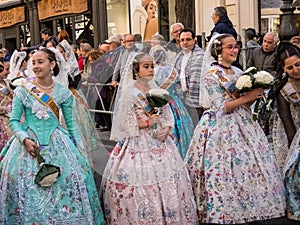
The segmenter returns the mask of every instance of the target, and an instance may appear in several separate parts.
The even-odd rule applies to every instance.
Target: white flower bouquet
[[[54,183],[58,180],[57,179],[60,175],[60,168],[54,165],[50,164],[46,164],[44,163],[45,161],[43,157],[41,156],[40,151],[37,147],[35,150],[36,157],[39,164],[40,168],[38,172],[35,176],[35,178],[34,182],[39,185],[43,187],[49,187]]]
[[[236,84],[236,89],[239,93],[243,93],[257,88],[262,88],[266,90],[271,88],[276,82],[276,79],[269,73],[265,71],[259,71],[254,67],[250,67],[244,72],[242,76],[237,79]],[[261,100],[261,99],[257,99],[255,103],[253,119],[256,120],[259,114],[259,107]],[[262,99],[267,108],[268,112],[272,110],[270,106],[272,102],[272,100],[267,99],[265,95],[263,95]]]
[[[148,101],[150,106],[153,107],[154,111],[153,113],[156,114],[158,114],[160,110],[161,107],[165,105],[171,100],[171,95],[170,97],[169,92],[163,89],[159,88],[153,88],[155,89],[150,89],[148,93],[146,93],[146,97]]]

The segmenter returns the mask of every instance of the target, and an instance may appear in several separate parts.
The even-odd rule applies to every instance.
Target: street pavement
[[[103,149],[99,149],[99,150],[92,152],[92,156],[94,165],[94,177],[97,189],[98,190],[100,190],[101,181],[102,177],[102,173],[104,170],[106,164],[107,158],[106,158],[102,156],[103,152]],[[252,222],[244,225],[296,225],[300,225],[300,222],[293,220],[288,220],[284,218],[280,218],[278,219],[265,220],[267,221]],[[99,136],[105,150],[108,153],[112,150],[116,143],[116,142],[112,141],[109,139],[110,135],[110,131],[102,131],[98,130]]]
[[[102,131],[98,130],[98,134],[99,134],[103,149],[100,149],[96,151],[92,152],[93,165],[94,173],[94,177],[97,188],[97,190],[99,190],[101,182],[102,176],[108,157],[108,153],[112,150],[116,143],[117,142],[112,141],[109,139],[110,135],[110,131]],[[107,151],[107,153],[106,157],[103,157],[103,154],[106,153]]]

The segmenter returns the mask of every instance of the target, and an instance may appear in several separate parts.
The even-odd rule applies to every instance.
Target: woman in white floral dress
[[[105,215],[107,224],[121,225],[138,224],[161,225],[191,225],[197,223],[196,207],[189,177],[183,161],[177,150],[175,143],[170,136],[174,122],[173,116],[168,105],[161,107],[162,112],[159,116],[147,113],[149,108],[148,102],[145,97],[146,92],[156,84],[152,81],[154,74],[154,67],[153,58],[146,54],[139,54],[136,56],[132,56],[134,63],[127,64],[125,79],[120,98],[114,112],[113,123],[111,134],[111,138],[117,141],[124,141],[120,146],[120,142],[113,150],[103,175],[102,188]],[[152,129],[155,123],[160,129]]]
[[[189,171],[196,200],[199,219],[201,223],[226,224],[240,224],[252,221],[274,218],[284,215],[284,196],[282,179],[278,171],[278,166],[273,153],[263,132],[258,123],[253,121],[249,106],[257,99],[262,97],[263,89],[254,89],[241,96],[234,91],[233,85],[242,72],[230,64],[236,60],[239,49],[234,38],[228,34],[214,36],[211,41],[206,51],[203,64],[207,64],[210,61],[215,61],[207,73],[203,75],[200,99],[200,104],[207,109],[195,129],[193,137],[185,159],[186,164]]]

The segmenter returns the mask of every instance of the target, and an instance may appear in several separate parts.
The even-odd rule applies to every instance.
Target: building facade
[[[40,31],[43,27],[48,27],[52,29],[54,35],[57,35],[60,30],[65,30],[69,33],[71,41],[75,43],[82,39],[87,39],[94,47],[111,35],[133,33],[137,29],[146,29],[149,17],[151,17],[151,13],[157,17],[153,20],[155,25],[150,32],[160,32],[168,41],[170,37],[169,28],[170,24],[176,22],[175,10],[176,0],[68,0],[0,0],[0,46],[5,47],[12,51],[26,45],[34,45],[41,42]],[[195,0],[195,30],[197,35],[205,34],[205,36],[209,35],[214,25],[211,19],[213,8],[220,5],[226,7],[229,17],[233,23],[238,33],[242,36],[243,29],[250,27],[254,28],[262,33],[270,31],[278,31],[281,12],[279,9],[283,0]],[[295,14],[296,25],[300,28],[300,11],[296,9]],[[156,4],[156,9],[150,10],[146,5],[151,3]]]

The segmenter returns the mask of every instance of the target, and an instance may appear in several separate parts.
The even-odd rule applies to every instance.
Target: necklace
[[[46,90],[48,90],[54,87],[54,83],[52,80],[52,84],[50,86],[46,87],[39,84],[37,80],[36,81],[37,86],[38,86],[43,89]]]
[[[227,67],[229,66],[225,66],[221,64],[218,64],[221,68],[229,70],[230,68],[231,70],[231,66]]]

